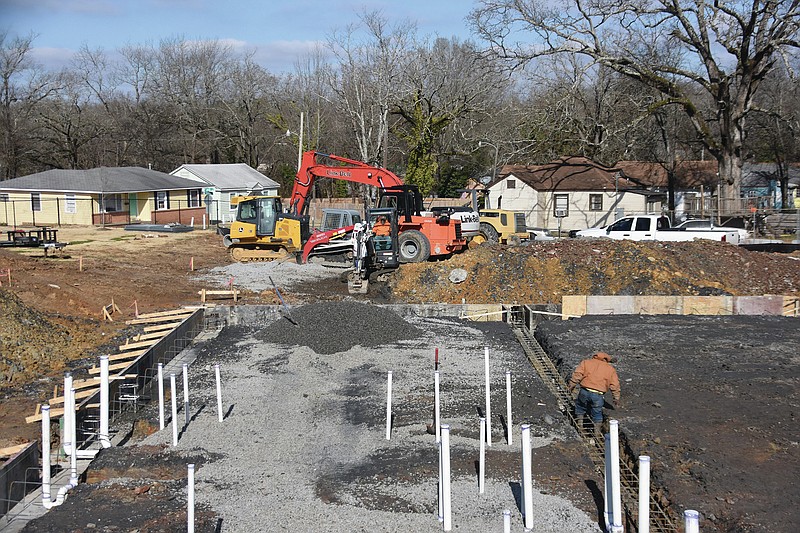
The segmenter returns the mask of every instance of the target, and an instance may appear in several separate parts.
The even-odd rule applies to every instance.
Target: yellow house
[[[102,167],[88,170],[68,170],[56,169],[0,182],[0,225],[18,226],[27,225],[41,226],[66,225],[129,224],[138,222],[160,224],[180,223],[187,224],[193,219],[199,223],[207,211],[202,202],[202,190],[205,183],[139,167]]]

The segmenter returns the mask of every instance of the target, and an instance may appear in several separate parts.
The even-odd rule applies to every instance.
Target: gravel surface
[[[369,349],[357,346],[323,357],[308,347],[279,345],[264,341],[265,332],[279,326],[258,322],[258,314],[240,310],[239,325],[225,327],[217,338],[196,346],[198,358],[191,368],[192,404],[197,414],[180,439],[178,450],[189,454],[219,454],[223,457],[209,460],[197,471],[197,503],[220,514],[224,531],[438,531],[442,527],[436,516],[437,448],[425,426],[432,422],[433,347],[441,346],[442,420],[452,426],[453,530],[481,531],[502,529],[502,511],[510,508],[515,531],[523,526],[516,502],[519,495],[519,423],[531,422],[534,448],[575,438],[520,351],[506,325],[469,325],[453,319],[410,318],[406,321],[384,314],[388,311],[372,307],[373,320],[389,319],[396,329],[419,328],[421,335]],[[537,479],[534,500],[536,531],[598,531],[596,519],[573,505],[568,499],[544,492]],[[475,462],[478,458],[478,411],[483,408],[483,345],[489,346],[492,360],[493,443],[487,454],[486,493],[478,495]],[[505,370],[514,372],[514,446],[506,445],[499,412],[505,412]],[[218,423],[212,375],[215,361],[221,364],[225,421]],[[389,370],[393,372],[393,427],[391,440],[385,440],[386,383]],[[144,445],[170,442],[170,427],[145,439]],[[361,306],[345,312],[361,315]],[[342,315],[328,316],[334,324]]]
[[[234,263],[211,269],[209,273],[197,278],[205,280],[211,284],[224,285],[230,283],[232,279],[235,286],[248,289],[255,292],[273,291],[274,287],[270,279],[282,290],[306,283],[328,279],[337,279],[344,269],[327,267],[319,264],[312,264],[299,265],[293,260],[246,263]]]

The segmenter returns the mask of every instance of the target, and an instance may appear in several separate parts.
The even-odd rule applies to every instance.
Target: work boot
[[[601,439],[604,437],[602,429],[602,422],[593,422],[594,432],[596,438]]]

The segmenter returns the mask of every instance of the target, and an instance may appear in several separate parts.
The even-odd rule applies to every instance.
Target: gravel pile
[[[343,269],[325,267],[318,264],[310,264],[300,265],[293,261],[280,261],[245,263],[235,263],[212,269],[208,275],[197,277],[210,283],[218,285],[226,285],[233,280],[233,285],[257,292],[274,290],[273,281],[281,291],[296,286],[315,281],[329,279],[338,279]]]
[[[283,318],[268,325],[256,335],[259,340],[281,344],[310,347],[316,354],[330,354],[347,351],[355,346],[376,347],[421,337],[422,331],[408,323],[395,313],[385,308],[349,301],[335,301],[311,304],[286,312]]]

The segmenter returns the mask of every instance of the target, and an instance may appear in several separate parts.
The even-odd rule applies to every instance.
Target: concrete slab
[[[592,315],[604,315],[631,314],[635,314],[634,296],[587,296],[587,302],[586,313]]]
[[[727,296],[685,296],[683,299],[683,315],[710,315],[725,316],[733,314],[733,297]]]
[[[587,295],[566,295],[562,297],[562,306],[563,320],[567,320],[571,316],[582,316],[586,314],[587,310]]]
[[[741,315],[775,315],[779,316],[782,314],[784,301],[782,296],[739,296],[734,298],[734,314]]]
[[[634,299],[634,312],[637,314],[651,315],[672,314],[682,314],[682,308],[683,306],[682,297],[676,296],[636,296]]]

